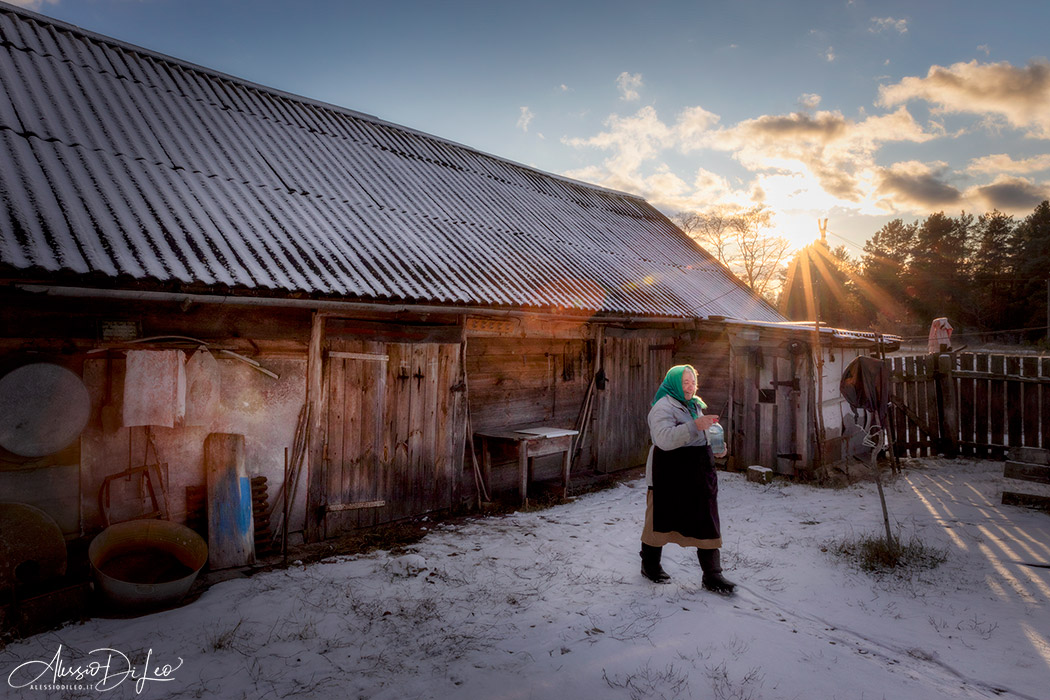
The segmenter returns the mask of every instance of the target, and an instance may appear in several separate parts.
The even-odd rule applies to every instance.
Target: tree
[[[1015,229],[1014,256],[1015,275],[1020,279],[1017,299],[1020,313],[1018,318],[1024,327],[1041,327],[1047,324],[1047,281],[1050,277],[1050,201],[1045,200],[1034,209]],[[1045,330],[1038,330],[1029,334],[1032,338],[1045,337]]]
[[[972,231],[973,256],[970,268],[973,303],[967,320],[982,330],[991,330],[1015,327],[1022,321],[1017,317],[1016,297],[1018,284],[1015,275],[1015,253],[1013,249],[1016,222],[1013,217],[996,210],[979,217]]]
[[[956,219],[939,212],[930,215],[917,227],[913,243],[907,279],[910,304],[922,323],[928,323],[934,318],[943,316],[960,319],[969,302],[966,297],[970,231],[973,226],[973,216],[963,213]]]
[[[860,272],[843,245],[831,250],[825,242],[817,242],[798,251],[788,266],[787,280],[781,292],[779,308],[782,314],[793,320],[812,320],[818,310],[821,321],[833,326],[843,328],[858,328],[868,325],[858,295],[857,280]]]
[[[867,316],[876,327],[887,327],[899,329],[911,320],[910,308],[902,301],[908,297],[905,281],[912,256],[912,250],[916,234],[917,224],[906,224],[899,218],[886,224],[865,243],[861,264],[861,280],[859,284],[862,303],[867,311]]]
[[[790,243],[785,237],[776,235],[773,230],[773,213],[764,207],[760,206],[740,211],[731,211],[724,208],[717,208],[703,212],[687,212],[678,214],[675,218],[676,223],[688,234],[694,238],[720,262],[757,293],[773,300],[784,270]]]

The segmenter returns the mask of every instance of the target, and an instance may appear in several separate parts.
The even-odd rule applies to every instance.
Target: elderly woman
[[[718,419],[718,415],[703,415],[706,404],[696,395],[697,373],[691,365],[677,365],[668,371],[652,402],[648,420],[653,444],[647,461],[646,478],[648,486],[647,507],[641,545],[641,573],[655,583],[664,583],[670,579],[660,565],[663,544],[673,543],[686,547],[696,547],[703,574],[701,583],[705,589],[722,594],[732,594],[735,584],[722,577],[720,561],[721,536],[717,500],[717,474],[713,460],[714,456],[723,457],[727,450],[713,456],[706,432]]]

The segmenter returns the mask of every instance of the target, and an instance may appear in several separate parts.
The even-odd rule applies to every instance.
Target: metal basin
[[[126,607],[141,608],[175,604],[187,593],[208,558],[207,544],[196,532],[182,525],[162,520],[136,520],[111,525],[94,538],[88,549],[88,555],[95,579],[105,596],[114,603]]]

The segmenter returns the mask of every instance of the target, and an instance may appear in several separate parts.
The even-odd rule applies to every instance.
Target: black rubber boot
[[[641,545],[641,574],[655,583],[665,583],[669,581],[670,577],[662,568],[660,564],[662,552],[662,547],[657,547],[644,544]]]
[[[698,558],[703,571],[702,586],[707,590],[724,595],[733,594],[736,584],[723,577],[720,561],[720,549],[698,549]]]

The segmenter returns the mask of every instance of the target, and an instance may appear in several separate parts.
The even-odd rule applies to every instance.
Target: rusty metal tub
[[[96,582],[106,597],[117,605],[133,608],[157,607],[176,603],[187,593],[208,559],[208,546],[197,533],[185,526],[164,520],[135,520],[111,525],[104,530],[89,544],[88,555]]]

